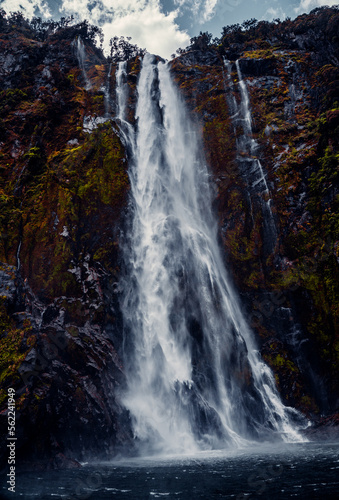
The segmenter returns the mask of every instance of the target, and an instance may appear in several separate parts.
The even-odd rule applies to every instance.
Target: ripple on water
[[[10,495],[4,486],[0,486],[0,498],[6,500],[19,498],[25,500],[33,499],[46,500],[56,498],[102,500],[113,498],[132,500],[148,500],[152,498],[176,498],[183,500],[265,498],[277,500],[299,497],[329,499],[336,498],[339,485],[337,478],[339,443],[308,443],[301,446],[291,445],[282,450],[272,447],[270,452],[268,448],[230,453],[200,454],[194,457],[185,457],[139,460],[121,462],[88,464],[82,469],[21,474],[17,474],[17,493]]]

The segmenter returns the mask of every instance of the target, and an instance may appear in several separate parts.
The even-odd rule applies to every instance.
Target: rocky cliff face
[[[275,372],[278,386],[285,403],[297,407],[309,415],[336,411],[338,404],[338,261],[338,127],[339,123],[338,92],[338,11],[334,9],[321,9],[292,21],[273,24],[261,22],[246,28],[237,26],[226,30],[217,44],[208,43],[204,35],[200,36],[172,63],[173,73],[193,113],[200,116],[207,160],[213,173],[216,190],[216,209],[219,215],[221,239],[225,249],[228,266],[247,307],[248,319],[258,334],[262,355]],[[244,112],[245,90],[251,115],[250,131],[243,126],[247,118]]]
[[[127,158],[115,119],[115,66],[94,46],[95,29],[87,25],[33,25],[16,15],[9,21],[2,12],[0,26],[0,195],[1,213],[0,268],[1,420],[6,421],[6,391],[10,386],[16,389],[19,454],[22,459],[50,460],[50,466],[58,466],[56,456],[78,457],[111,455],[132,442],[128,416],[119,404],[119,393],[125,381],[121,362],[122,320],[119,309],[119,247],[128,201]],[[338,10],[326,8],[284,23],[262,23],[226,29],[217,44],[199,37],[171,63],[172,73],[201,131],[215,190],[215,208],[220,221],[220,242],[225,250],[225,259],[247,310],[248,319],[257,335],[262,355],[274,370],[282,399],[312,417],[333,413],[338,409],[339,300],[338,149],[339,108],[338,103]],[[133,122],[139,59],[128,61],[129,117]]]
[[[123,427],[118,423],[123,412],[115,398],[124,379],[118,350],[121,346],[121,322],[117,297],[119,273],[119,234],[128,194],[127,162],[124,149],[116,132],[115,125],[108,117],[108,107],[115,105],[103,88],[108,76],[109,64],[92,42],[90,30],[86,25],[65,29],[61,28],[41,36],[19,18],[14,26],[4,21],[2,26],[0,63],[1,107],[1,239],[0,243],[1,277],[1,405],[6,405],[6,389],[13,386],[16,391],[18,438],[20,442],[19,456],[43,461],[60,453],[78,457],[90,452],[96,454],[112,453],[120,443],[128,441],[128,417]],[[77,45],[80,36],[86,48],[84,61],[79,60]],[[87,91],[85,77],[91,82]]]

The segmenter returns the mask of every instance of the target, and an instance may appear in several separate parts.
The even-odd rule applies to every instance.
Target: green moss
[[[276,354],[272,355],[266,356],[267,361],[279,379],[283,378],[294,373],[295,374],[300,373],[297,367],[289,358],[287,352],[280,348],[281,353]]]
[[[4,401],[7,395],[7,386],[15,387],[20,378],[18,369],[33,346],[35,345],[36,339],[32,332],[32,328],[28,319],[24,320],[23,329],[17,329],[14,322],[7,313],[6,304],[6,298],[0,297],[0,379],[0,383],[2,387],[0,391],[0,404]]]
[[[275,59],[276,55],[276,54],[273,53],[274,49],[274,47],[269,47],[271,48],[252,50],[246,51],[243,53],[243,57],[247,58],[258,59]]]
[[[7,262],[11,264],[16,264],[14,257],[15,250],[17,247],[19,240],[19,227],[20,229],[22,211],[16,198],[5,192],[0,188],[0,260]]]
[[[27,153],[25,153],[24,158],[28,160],[29,161],[36,161],[41,159],[41,151],[39,147],[31,147]]]
[[[8,89],[0,92],[0,113],[4,111],[6,107],[13,108],[17,106],[23,101],[27,99],[27,93],[26,93],[20,89]]]
[[[104,211],[110,212],[124,202],[129,183],[124,160],[124,150],[109,122],[101,126],[90,134],[85,134],[83,140],[75,147],[71,147],[67,144],[60,150],[54,149],[48,157],[41,164],[41,148],[32,146],[24,156],[24,161],[40,166],[32,178],[28,178],[28,185],[19,212],[13,205],[15,198],[4,192],[0,193],[0,202],[3,209],[0,216],[3,230],[2,240],[4,260],[8,260],[8,254],[16,241],[17,246],[19,228],[22,227],[22,244],[21,257],[23,268],[30,278],[33,287],[38,287],[38,293],[45,297],[64,295],[78,296],[83,292],[73,274],[68,271],[73,267],[72,261],[76,261],[89,252],[97,258],[99,254],[110,263],[109,255],[115,245],[114,241],[103,242],[104,232],[97,238],[96,231],[100,231],[100,224],[109,224]],[[17,218],[18,233],[13,234],[13,217]],[[12,240],[6,239],[6,228],[10,228]],[[96,246],[90,241],[94,238],[98,239]]]

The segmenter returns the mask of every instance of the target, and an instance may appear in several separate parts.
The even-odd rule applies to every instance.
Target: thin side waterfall
[[[252,334],[245,321],[225,268],[217,241],[217,224],[211,209],[212,204],[208,173],[202,156],[199,138],[171,79],[169,66],[146,53],[139,78],[136,117],[135,147],[129,169],[131,188],[131,228],[124,244],[125,276],[122,280],[123,296],[121,305],[124,321],[124,364],[128,384],[121,400],[130,413],[136,440],[140,447],[140,453],[177,453],[244,445],[252,440],[280,439],[285,441],[302,439],[291,422],[300,415],[281,403],[275,385],[273,374],[260,358]],[[120,78],[117,74],[119,115],[123,124],[125,119],[124,77],[122,64]]]
[[[110,118],[110,81],[111,75],[112,63],[110,63],[108,71],[106,84],[104,88],[104,98],[105,114],[105,118]]]
[[[133,126],[127,122],[126,117],[126,113],[128,93],[127,74],[127,61],[120,61],[116,73],[116,120],[118,121],[121,135],[120,137],[128,152],[130,157],[133,159],[135,154],[135,132]]]
[[[235,98],[233,94],[234,86],[234,84],[232,78],[232,67],[230,61],[224,58],[224,64],[226,68],[226,74],[224,77],[226,76],[227,84],[231,92],[227,93],[228,99],[228,104],[230,109],[231,115],[231,117],[234,122],[239,118],[240,110]],[[226,92],[226,87],[225,90]]]
[[[21,248],[22,244],[22,240],[20,240],[17,251],[16,255],[17,263],[17,270],[19,271],[21,266],[20,255]]]
[[[256,144],[252,137],[252,121],[250,107],[250,102],[246,84],[243,79],[242,76],[239,64],[239,60],[236,60],[236,66],[238,75],[239,83],[241,94],[241,100],[240,109],[242,117],[244,133],[250,136],[250,142],[249,140],[250,149],[256,149]],[[267,189],[267,185],[263,175],[263,180],[265,183],[266,190]]]
[[[127,76],[126,71],[127,63],[128,62],[124,61],[119,62],[116,74],[116,84],[117,104],[116,115],[119,120],[125,120],[126,116],[127,92],[128,91],[127,84]]]
[[[91,83],[88,77],[86,70],[86,52],[85,47],[82,41],[80,35],[77,39],[77,55],[80,68],[82,72],[85,83],[85,89],[89,91],[92,87]]]
[[[249,156],[245,159],[251,163],[250,171],[253,176],[251,184],[253,188],[260,185],[260,193],[269,194],[269,191],[264,171],[259,159],[255,159],[252,157],[258,149],[258,145],[253,137],[252,124],[252,118],[250,108],[250,103],[249,96],[246,84],[242,77],[242,74],[240,69],[239,60],[236,61],[236,66],[238,77],[241,96],[241,102],[240,102],[238,118],[241,121],[244,135],[239,138],[238,149],[241,153]]]
[[[237,138],[236,145],[238,154],[237,159],[241,173],[246,182],[247,187],[250,199],[256,198],[254,205],[259,205],[263,216],[265,246],[269,255],[273,252],[277,239],[277,230],[271,206],[271,194],[267,183],[266,176],[261,161],[257,157],[259,146],[253,137],[252,122],[252,117],[248,89],[241,72],[239,60],[235,62],[241,99],[238,105],[233,94],[234,86],[232,78],[232,64],[225,58],[224,63],[226,70],[226,75],[228,86],[230,90],[228,94],[228,103],[232,117],[234,128],[238,126],[242,127],[243,133]]]

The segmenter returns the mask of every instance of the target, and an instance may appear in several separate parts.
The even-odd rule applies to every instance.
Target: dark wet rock
[[[22,403],[17,407],[17,424],[18,433],[17,456],[23,463],[30,457],[39,459],[43,456],[52,458],[48,466],[52,468],[66,468],[76,466],[75,457],[82,459],[89,456],[107,457],[124,444],[130,432],[128,422],[122,418],[124,411],[116,400],[116,395],[124,381],[121,362],[112,342],[112,330],[107,334],[104,321],[102,325],[92,324],[89,317],[84,318],[83,326],[75,327],[72,312],[73,301],[60,298],[51,305],[46,307],[33,297],[26,284],[24,295],[26,311],[12,312],[11,318],[17,328],[21,328],[25,321],[29,321],[36,340],[34,347],[26,346],[24,359],[17,368],[19,377],[12,386],[16,392],[16,400],[21,399]],[[15,282],[15,268],[7,266],[7,272],[2,272],[2,286],[11,291],[11,296],[16,297],[18,290],[18,284],[22,284],[20,278]],[[90,309],[90,304],[85,302],[81,304],[85,311]],[[6,420],[6,414],[2,413],[1,420]],[[12,301],[13,308],[20,304]],[[68,309],[67,319],[64,313]]]
[[[246,31],[237,27],[226,31],[217,48],[221,58],[209,66],[201,51],[187,50],[171,63],[174,76],[190,109],[200,117],[206,157],[212,173],[216,190],[215,209],[219,216],[220,240],[226,252],[226,263],[241,294],[248,321],[255,331],[262,355],[274,371],[279,391],[285,404],[295,406],[313,419],[319,414],[331,414],[338,408],[338,359],[333,346],[338,346],[338,236],[334,226],[325,223],[326,210],[337,215],[336,195],[339,191],[337,175],[329,173],[337,169],[338,143],[336,129],[337,98],[334,92],[339,80],[338,62],[339,48],[334,26],[339,26],[337,9],[321,9],[316,12],[274,26],[263,23]],[[246,154],[246,139],[239,114],[241,94],[235,63],[237,59],[249,96],[253,145],[252,155]],[[268,190],[258,195],[254,167],[259,158]],[[264,202],[271,207],[275,230],[271,230],[265,217]],[[331,296],[326,293],[327,287],[334,291]],[[222,57],[231,62],[228,66]]]
[[[339,414],[337,413],[330,416],[321,418],[319,419],[305,430],[303,432],[304,436],[311,441],[335,441],[339,439]]]
[[[276,76],[278,72],[277,69],[276,58],[269,58],[265,59],[259,58],[241,58],[239,61],[240,68],[242,73],[244,77],[253,77],[272,76]]]
[[[194,66],[195,64],[212,66],[212,65],[220,63],[220,55],[214,50],[210,50],[191,50],[187,52],[180,56],[181,63],[187,66]]]
[[[15,282],[17,277],[16,267],[10,266],[6,264],[2,263],[0,266],[0,295],[6,298],[6,302],[11,305],[15,304],[17,300],[17,287]]]

